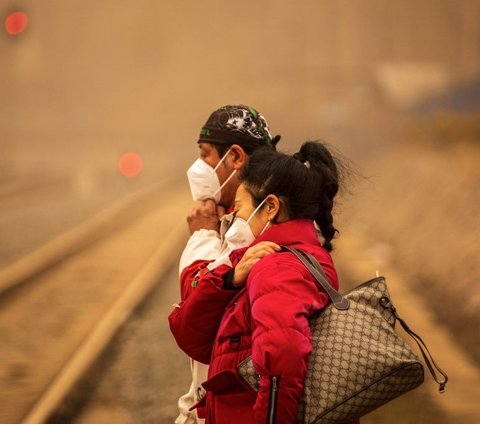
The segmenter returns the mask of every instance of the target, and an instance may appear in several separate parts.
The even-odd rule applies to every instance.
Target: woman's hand
[[[241,260],[239,262],[234,269],[233,286],[238,287],[245,285],[248,276],[253,266],[261,259],[271,253],[281,250],[280,246],[275,243],[267,241],[263,241],[247,249]]]

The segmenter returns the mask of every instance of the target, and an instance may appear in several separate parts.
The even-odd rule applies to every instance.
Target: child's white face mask
[[[221,198],[221,190],[235,174],[237,170],[235,169],[221,186],[216,171],[229,154],[230,150],[229,149],[214,168],[200,158],[195,161],[187,171],[187,175],[193,199],[196,201],[212,199],[218,204]]]

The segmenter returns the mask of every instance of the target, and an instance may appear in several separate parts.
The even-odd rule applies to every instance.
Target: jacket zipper
[[[277,401],[279,387],[280,377],[271,377],[270,388],[269,405],[268,409],[267,424],[272,424],[276,423]]]

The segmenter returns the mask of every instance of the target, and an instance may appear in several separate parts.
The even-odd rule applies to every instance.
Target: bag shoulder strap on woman
[[[285,246],[281,246],[283,251],[287,251],[295,255],[312,274],[315,278],[317,283],[328,295],[335,307],[340,310],[344,310],[349,308],[349,300],[340,293],[334,289],[328,281],[322,268],[318,262],[313,256],[306,252],[301,250]]]

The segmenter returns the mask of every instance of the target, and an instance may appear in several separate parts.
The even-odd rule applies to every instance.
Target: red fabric
[[[250,273],[246,287],[239,291],[223,289],[223,277],[232,268],[223,265],[206,274],[184,302],[172,312],[169,318],[171,330],[179,346],[193,359],[210,364],[208,381],[202,384],[207,391],[207,424],[266,423],[269,407],[271,377],[279,377],[279,384],[276,423],[281,424],[294,423],[299,401],[302,396],[311,342],[308,318],[325,307],[328,302],[328,296],[319,289],[309,271],[291,253],[272,253],[257,263]],[[320,246],[312,220],[292,220],[279,224],[275,224],[262,234],[253,244],[266,240],[303,249],[314,255],[321,264],[331,284],[338,289],[338,280],[331,256]],[[246,386],[236,371],[237,364],[251,354],[257,373],[261,375],[260,388],[258,394]],[[246,248],[233,251],[230,257],[233,265],[239,262]]]
[[[181,300],[185,300],[198,283],[198,282],[208,270],[206,267],[210,263],[214,261],[210,260],[205,260],[197,260],[183,269],[180,275],[180,280]]]

